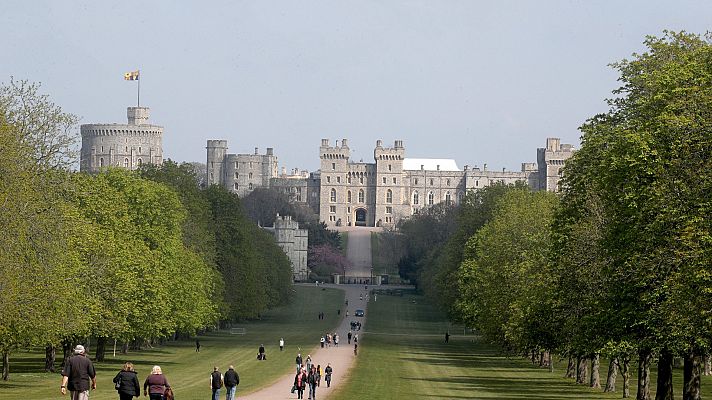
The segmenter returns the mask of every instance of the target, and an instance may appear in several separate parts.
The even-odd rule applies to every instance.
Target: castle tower
[[[206,148],[207,150],[207,160],[206,164],[207,172],[207,185],[217,184],[222,185],[225,179],[223,175],[224,171],[225,156],[226,156],[228,147],[227,140],[208,140]]]
[[[163,127],[149,124],[150,109],[146,107],[127,107],[127,114],[128,124],[85,124],[81,126],[82,145],[80,155],[80,171],[91,173],[99,172],[103,168],[111,166],[134,170],[146,163],[159,165],[163,162],[162,145]]]
[[[320,220],[326,222],[329,226],[340,225],[346,225],[348,210],[348,206],[346,204],[350,151],[347,140],[343,139],[340,146],[337,140],[335,146],[330,146],[328,139],[322,139],[321,145],[319,149],[321,178],[320,201]]]
[[[376,185],[375,208],[375,225],[389,227],[394,225],[396,221],[409,214],[407,185],[403,168],[403,161],[405,157],[405,151],[402,140],[395,140],[393,148],[386,148],[382,146],[382,141],[378,139],[374,152],[374,158],[376,165]]]
[[[575,150],[571,144],[561,144],[559,138],[547,138],[546,147],[537,149],[538,179],[539,190],[544,190],[552,192],[559,192],[558,184],[561,177],[561,169],[564,165],[566,160],[572,156]]]
[[[306,280],[308,276],[307,265],[308,231],[304,229],[300,229],[297,221],[293,220],[291,216],[283,216],[277,215],[274,224],[274,230],[276,242],[283,250],[291,262],[293,270],[293,279],[296,281],[302,281]]]

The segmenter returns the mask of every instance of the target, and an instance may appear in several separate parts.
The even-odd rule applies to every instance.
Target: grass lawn
[[[196,354],[194,341],[183,341],[173,342],[147,351],[133,352],[113,358],[111,352],[107,352],[106,362],[96,364],[98,389],[89,396],[93,400],[114,399],[118,397],[111,381],[126,360],[135,363],[141,384],[153,365],[160,365],[179,399],[191,399],[206,398],[210,396],[209,375],[216,364],[223,373],[231,363],[241,377],[237,395],[257,390],[293,370],[294,359],[299,348],[306,354],[318,346],[320,334],[338,325],[336,310],[344,301],[344,294],[341,290],[296,286],[296,292],[292,304],[266,313],[261,320],[235,325],[246,329],[245,335],[232,335],[229,330],[200,335],[201,351]],[[11,354],[10,380],[6,382],[0,381],[0,396],[3,400],[18,399],[62,399],[59,390],[61,376],[57,373],[43,373],[44,353],[37,349],[26,351],[16,351]],[[256,361],[257,349],[262,342],[266,346],[267,361]],[[285,338],[285,351],[280,353],[278,345],[280,337]],[[318,314],[321,310],[327,314],[325,320],[318,320]]]
[[[491,346],[481,342],[471,335],[464,337],[462,327],[450,326],[444,316],[426,303],[423,297],[405,291],[404,297],[379,295],[375,303],[372,297],[368,310],[368,318],[364,328],[369,333],[361,335],[357,362],[346,383],[332,399],[343,400],[360,398],[387,399],[429,398],[436,399],[617,399],[622,397],[622,376],[618,376],[616,393],[610,394],[575,384],[572,380],[563,378],[565,363],[559,361],[554,372],[539,368],[522,358],[504,356]],[[676,367],[674,387],[677,399],[681,399],[682,370]],[[703,377],[703,398],[712,394],[707,386],[711,377]],[[601,378],[604,385],[607,372],[607,361],[602,361]],[[449,327],[451,335],[449,344],[444,344],[444,332]],[[634,379],[631,383],[631,396],[635,399],[636,387]],[[655,379],[653,370],[652,387],[654,399]],[[636,369],[632,365],[631,377],[635,379]]]

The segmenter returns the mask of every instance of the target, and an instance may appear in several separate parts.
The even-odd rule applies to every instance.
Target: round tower
[[[80,155],[80,171],[84,172],[95,173],[106,167],[112,166],[135,170],[145,163],[160,165],[163,161],[162,146],[163,127],[150,124],[148,120],[150,113],[148,107],[127,107],[127,114],[128,124],[85,124],[80,127],[82,139],[82,145]]]
[[[227,140],[208,140],[206,148],[207,150],[207,177],[208,185],[217,184],[221,185],[224,181],[223,172],[224,174],[224,163],[228,147]]]

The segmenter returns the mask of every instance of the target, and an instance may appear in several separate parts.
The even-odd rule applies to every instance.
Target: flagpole
[[[137,107],[140,107],[140,80],[141,82],[140,74],[140,70],[138,70],[138,81],[137,98]]]

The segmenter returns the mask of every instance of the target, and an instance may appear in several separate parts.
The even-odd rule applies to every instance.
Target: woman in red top
[[[306,387],[307,382],[307,376],[305,368],[301,368],[301,370],[297,372],[296,377],[295,375],[294,385],[296,388],[298,395],[298,399],[303,399],[303,394]]]
[[[171,387],[163,374],[160,366],[154,366],[150,375],[149,374],[144,383],[144,396],[149,395],[150,400],[164,400],[164,394],[166,389]]]

